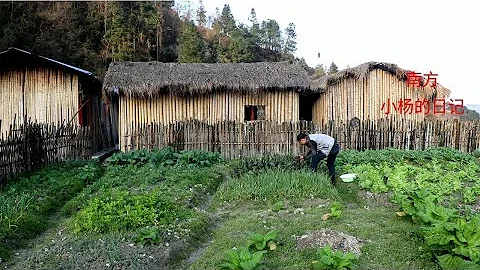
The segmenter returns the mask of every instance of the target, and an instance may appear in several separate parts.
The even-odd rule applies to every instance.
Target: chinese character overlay
[[[425,98],[421,99],[418,99],[413,102],[413,100],[409,98],[401,99],[395,102],[388,98],[387,101],[382,104],[381,109],[386,115],[396,112],[399,114],[413,114],[411,113],[420,114],[418,113],[429,114],[430,112],[431,104],[429,100]],[[456,104],[451,98],[449,103],[445,99],[441,99],[435,98],[432,104],[433,110],[433,114],[445,114],[447,111],[446,107],[448,105],[450,113],[459,115],[464,114],[463,99],[455,99]]]

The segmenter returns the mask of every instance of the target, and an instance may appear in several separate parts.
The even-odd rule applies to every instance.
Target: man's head
[[[297,140],[301,145],[305,145],[307,143],[308,139],[308,135],[304,134],[305,133],[301,133],[297,135]]]

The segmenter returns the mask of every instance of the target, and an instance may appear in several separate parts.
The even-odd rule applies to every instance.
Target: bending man
[[[328,166],[330,180],[333,185],[335,184],[335,168],[334,164],[337,156],[340,150],[340,148],[336,140],[332,137],[325,134],[313,134],[307,135],[301,132],[297,137],[297,141],[302,145],[307,145],[310,151],[304,156],[300,156],[300,160],[302,161],[306,159],[312,158],[311,163],[311,169],[315,172],[320,161],[327,157],[327,168]]]

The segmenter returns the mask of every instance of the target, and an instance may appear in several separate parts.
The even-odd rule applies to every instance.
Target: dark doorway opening
[[[300,95],[299,98],[299,120],[312,121],[313,117],[312,112],[313,114],[313,106],[315,102],[319,97],[319,95],[317,94],[310,94],[308,95]]]

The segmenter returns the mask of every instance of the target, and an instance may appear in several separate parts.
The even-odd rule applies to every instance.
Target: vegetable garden
[[[338,178],[336,187],[331,186],[325,174],[308,172],[306,164],[295,164],[291,156],[265,156],[261,158],[245,158],[225,161],[216,153],[197,151],[174,152],[170,147],[158,150],[117,153],[105,161],[78,161],[55,164],[7,183],[0,192],[0,266],[10,269],[320,269],[480,269],[480,152],[469,154],[446,148],[433,148],[423,151],[386,150],[342,151],[337,158],[337,173],[355,173],[359,176],[351,183],[343,183]],[[323,163],[318,170],[327,172]]]

